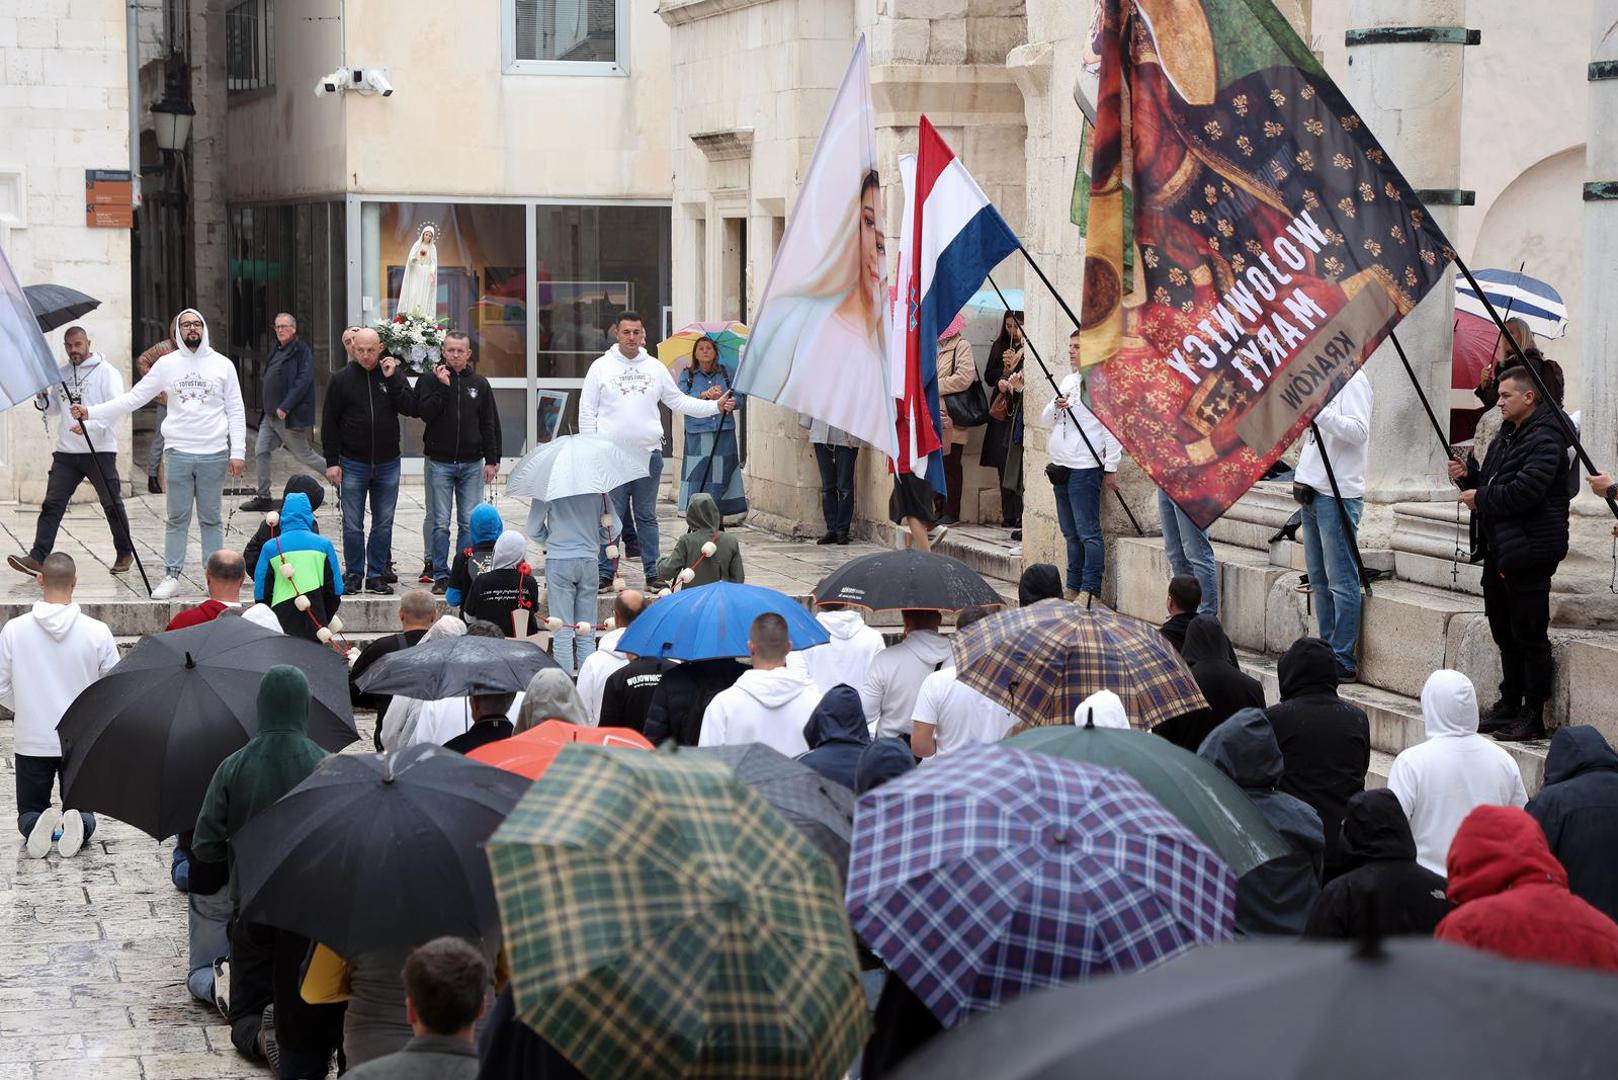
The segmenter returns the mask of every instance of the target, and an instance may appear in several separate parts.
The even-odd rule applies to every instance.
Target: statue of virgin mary
[[[437,318],[437,271],[436,230],[432,224],[426,224],[421,229],[407,257],[396,314],[414,314],[431,320]]]

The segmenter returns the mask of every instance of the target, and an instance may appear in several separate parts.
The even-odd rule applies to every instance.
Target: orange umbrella
[[[584,727],[558,719],[549,719],[527,731],[509,738],[480,746],[467,755],[471,759],[520,775],[532,780],[540,777],[565,745],[574,742],[652,750],[654,745],[633,729],[618,727]]]

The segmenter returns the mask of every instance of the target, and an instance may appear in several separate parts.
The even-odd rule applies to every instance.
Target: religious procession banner
[[[1421,298],[1442,279],[1454,252],[1381,146],[1269,0],[1098,0],[1090,57],[1096,123],[1090,142],[1081,353],[1093,410],[1158,484],[1200,526],[1213,522],[1256,481]]]

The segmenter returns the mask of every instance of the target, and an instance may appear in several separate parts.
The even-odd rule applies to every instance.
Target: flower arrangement
[[[433,319],[411,312],[397,314],[391,319],[375,323],[372,328],[379,334],[385,353],[399,359],[415,373],[419,373],[437,363],[448,326],[448,319]]]

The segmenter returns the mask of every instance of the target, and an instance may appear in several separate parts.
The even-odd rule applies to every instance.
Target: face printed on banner
[[[880,220],[880,204],[879,189],[874,180],[862,193],[860,208],[861,222],[860,237],[862,269],[869,296],[873,304],[880,304],[882,286],[886,264],[886,246],[884,229]]]

